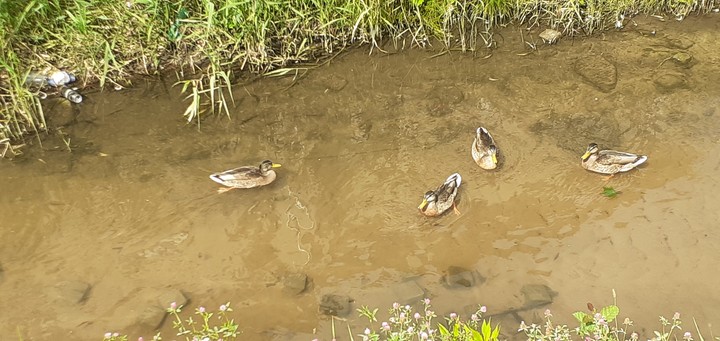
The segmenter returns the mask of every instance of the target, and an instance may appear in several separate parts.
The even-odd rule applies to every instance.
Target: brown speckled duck
[[[245,166],[217,173],[211,174],[210,179],[218,183],[228,187],[218,189],[218,193],[222,193],[235,188],[252,188],[267,185],[273,182],[276,177],[275,169],[282,166],[269,160],[264,160],[258,167],[254,166]]]
[[[435,190],[426,192],[422,202],[418,208],[424,215],[432,217],[441,215],[451,207],[453,208],[456,214],[460,214],[455,205],[454,201],[461,183],[461,177],[458,173],[454,173],[447,178],[444,183]]]
[[[474,160],[482,169],[491,170],[496,168],[498,163],[497,156],[498,151],[493,138],[487,129],[483,127],[479,127],[476,131],[476,136],[472,144],[471,151]]]
[[[600,150],[596,143],[590,143],[586,151],[581,158],[582,159],[581,163],[582,167],[588,170],[599,173],[612,175],[621,172],[625,172],[633,169],[642,164],[647,160],[647,156],[643,155],[638,155],[630,153],[611,150]]]

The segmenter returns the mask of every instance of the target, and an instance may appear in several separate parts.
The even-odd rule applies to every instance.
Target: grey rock
[[[548,304],[552,303],[554,297],[558,294],[551,290],[547,285],[541,284],[528,284],[530,285],[525,285],[521,288],[521,292],[525,299],[525,301],[522,309],[531,309],[539,307]]]
[[[319,307],[320,312],[326,315],[333,315],[338,317],[347,315],[350,312],[353,300],[349,296],[343,295],[327,294],[322,297]]]
[[[658,76],[654,79],[654,83],[657,89],[661,92],[667,93],[679,88],[687,88],[687,81],[684,75],[680,74],[672,73],[667,73]]]
[[[308,275],[301,273],[296,273],[285,276],[282,280],[283,286],[283,290],[287,293],[291,295],[296,295],[300,294],[306,290],[308,282]]]
[[[556,30],[551,29],[547,29],[545,30],[539,34],[539,37],[547,44],[553,44],[557,42],[562,35],[562,33]]]
[[[525,321],[526,324],[529,325],[533,323],[536,324],[541,324],[545,321],[544,315],[544,311],[536,309],[532,309],[528,310],[523,310],[517,311],[517,316],[519,316],[521,321]]]
[[[157,296],[157,305],[163,309],[169,308],[171,303],[174,302],[176,303],[178,307],[186,305],[188,303],[188,299],[183,292],[179,290],[171,288],[164,288]]]
[[[145,329],[156,330],[160,328],[168,314],[167,314],[166,310],[158,306],[149,305],[144,308],[137,316],[136,324],[144,328]]]
[[[679,37],[677,38],[668,38],[667,41],[669,46],[675,48],[686,50],[693,46],[695,42],[685,37]]]
[[[692,55],[686,52],[678,52],[672,56],[672,60],[677,64],[683,66],[690,66],[691,63],[693,59]]]
[[[575,62],[575,72],[579,75],[589,84],[604,92],[608,92],[615,88],[617,81],[617,70],[615,66],[603,57],[598,55],[590,55],[579,59]]]
[[[59,98],[51,100],[55,103],[50,104],[50,111],[48,114],[48,119],[51,125],[55,127],[62,127],[67,126],[76,121],[76,119],[78,112],[78,106],[72,104],[63,98]]]
[[[527,340],[527,336],[521,331],[518,331],[518,328],[523,320],[520,317],[517,312],[512,311],[510,312],[491,316],[493,324],[498,323],[502,326],[500,330],[500,335],[499,340],[518,341],[523,341]]]
[[[328,78],[324,80],[324,86],[325,86],[327,90],[335,92],[342,91],[348,83],[349,82],[345,79],[336,75],[332,76],[334,77],[328,77]]]
[[[413,304],[419,301],[425,297],[425,290],[413,280],[407,280],[396,284],[391,288],[396,297],[396,301],[402,305]]]
[[[455,266],[450,266],[446,271],[443,277],[443,282],[448,288],[470,287],[483,283],[485,280],[485,278],[475,271],[472,271],[461,267]]]
[[[426,94],[427,104],[427,108],[430,115],[436,117],[442,117],[452,113],[455,106],[461,103],[465,100],[463,90],[456,86],[443,84],[435,85],[430,92]]]
[[[89,296],[91,288],[90,284],[80,281],[63,281],[56,284],[50,291],[51,295],[54,299],[74,304],[84,303]]]
[[[619,121],[612,115],[613,107],[608,107],[604,108],[597,104],[593,109],[594,113],[586,113],[580,112],[571,114],[553,111],[541,118],[530,127],[530,131],[541,136],[555,142],[558,147],[572,153],[577,153],[580,149],[580,156],[587,146],[588,140],[594,141],[600,145],[621,145],[620,138],[624,129]]]
[[[138,288],[128,293],[117,302],[114,306],[110,307],[108,312],[104,318],[107,321],[102,324],[113,330],[122,330],[129,334],[138,333],[147,333],[148,330],[156,330],[161,329],[168,316],[167,310],[171,302],[175,302],[179,307],[188,304],[188,299],[180,290],[168,288]]]
[[[372,127],[372,123],[368,120],[364,119],[360,113],[351,116],[352,140],[355,143],[361,143],[367,141],[369,137]]]

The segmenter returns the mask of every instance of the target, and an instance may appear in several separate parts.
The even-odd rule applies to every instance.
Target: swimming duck
[[[218,189],[218,194],[236,188],[252,188],[267,185],[273,182],[276,178],[276,174],[273,168],[281,167],[281,165],[265,159],[258,167],[252,166],[245,166],[217,173],[211,174],[210,179],[229,188],[222,188]]]
[[[439,216],[452,206],[456,214],[460,213],[455,206],[454,201],[461,183],[461,177],[457,172],[448,177],[442,185],[435,190],[426,192],[422,202],[418,208],[423,214],[430,217]]]
[[[480,126],[476,131],[476,136],[472,144],[471,151],[474,160],[482,169],[491,170],[496,168],[498,163],[497,156],[497,148],[493,138],[486,128]]]
[[[626,172],[638,166],[647,160],[647,156],[611,150],[599,150],[597,143],[590,143],[582,157],[581,166],[588,170],[599,173],[612,175],[619,172]]]

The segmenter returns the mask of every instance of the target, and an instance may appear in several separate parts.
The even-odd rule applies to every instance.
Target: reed
[[[221,113],[229,116],[233,101],[230,90],[240,71],[286,74],[299,63],[314,64],[348,46],[367,44],[372,50],[381,50],[387,41],[402,47],[422,47],[439,40],[445,47],[470,51],[493,46],[492,28],[512,23],[521,25],[553,27],[567,35],[588,34],[611,27],[621,18],[641,13],[650,14],[666,13],[681,18],[693,12],[703,13],[717,7],[719,0],[282,0],[30,0],[0,2],[0,104],[0,138],[20,139],[47,129],[42,104],[33,91],[24,87],[24,77],[32,70],[63,68],[75,73],[85,86],[93,84],[118,88],[129,86],[133,75],[155,74],[164,69],[176,69],[179,77],[178,84],[187,94],[189,105],[184,114],[189,121],[199,123],[204,113]]]

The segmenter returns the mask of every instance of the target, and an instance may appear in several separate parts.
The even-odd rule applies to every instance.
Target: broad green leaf
[[[616,319],[619,314],[619,309],[618,307],[614,305],[610,305],[601,309],[601,314],[605,319],[607,323],[611,322]]]
[[[617,195],[619,192],[620,191],[616,191],[613,187],[603,187],[603,191],[601,194],[607,197],[611,198],[617,196]]]
[[[587,313],[579,311],[574,313],[573,314],[573,315],[581,325],[584,325],[589,322],[592,322],[592,319]]]

